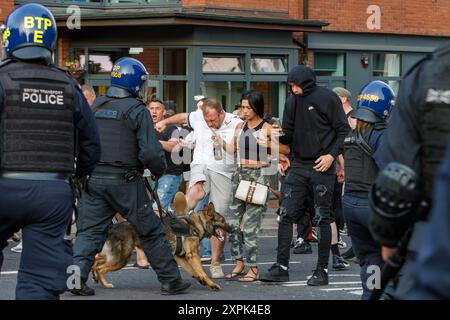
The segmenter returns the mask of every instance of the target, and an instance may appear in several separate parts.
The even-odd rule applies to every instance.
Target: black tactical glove
[[[173,232],[175,235],[180,236],[191,236],[192,232],[190,227],[187,223],[180,219],[175,215],[168,214],[164,211],[161,215],[161,219],[163,223],[164,224],[168,226],[172,233]]]
[[[416,174],[411,168],[399,163],[391,162],[384,170],[380,172],[369,194],[369,203],[371,210],[371,218],[370,229],[374,239],[384,246],[394,247],[402,237],[408,228],[412,225],[415,220],[415,209],[420,201],[420,195],[417,190],[417,179]]]

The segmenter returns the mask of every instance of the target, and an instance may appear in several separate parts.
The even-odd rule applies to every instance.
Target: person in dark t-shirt
[[[178,129],[175,125],[170,125],[162,132],[157,134],[159,141],[163,147],[166,157],[167,168],[164,175],[159,178],[158,183],[158,189],[157,191],[163,208],[167,209],[169,205],[172,201],[175,194],[179,189],[182,179],[183,170],[182,165],[176,164],[173,162],[172,151],[177,145],[178,141],[177,137]],[[156,123],[160,121],[164,118],[165,108],[165,104],[160,100],[156,98],[152,98],[152,100],[148,103],[147,107],[150,112],[153,122]]]

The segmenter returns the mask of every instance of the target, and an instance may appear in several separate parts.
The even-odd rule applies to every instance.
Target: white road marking
[[[358,290],[356,291],[351,291],[348,293],[353,294],[360,296],[362,296],[363,292],[363,290]]]
[[[306,282],[307,281],[294,281],[290,282],[285,282],[280,285],[290,287],[297,286],[303,286],[307,285]],[[361,282],[359,281],[350,281],[346,282],[330,282],[329,285],[357,285],[357,284],[361,285]],[[356,289],[358,288],[354,288],[352,289]],[[320,290],[324,290],[326,289],[322,289]]]
[[[17,271],[3,271],[5,272],[1,272],[1,276],[2,275],[17,274],[19,272]]]
[[[328,292],[335,291],[342,291],[340,290],[346,291],[350,290],[351,291],[356,291],[354,290],[359,288],[356,287],[345,287],[341,288],[325,288],[320,290]]]
[[[337,273],[335,274],[329,274],[329,277],[358,277],[361,275],[357,274],[351,274]],[[1,275],[7,275],[16,274],[19,272],[16,270],[14,271],[6,271],[0,272]],[[123,270],[136,270],[140,268],[134,267],[133,268],[133,264],[128,264],[127,266],[122,269]],[[260,262],[262,263],[257,263],[260,265],[271,265],[275,262]],[[220,265],[225,266],[234,266],[234,263],[223,263]],[[298,261],[293,261],[289,263],[292,264],[302,264],[302,262]],[[203,264],[203,266],[208,266],[211,264]],[[289,283],[291,282],[287,282],[285,283]]]

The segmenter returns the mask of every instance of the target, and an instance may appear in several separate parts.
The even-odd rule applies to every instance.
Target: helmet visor
[[[383,121],[375,112],[367,108],[361,107],[357,109],[352,111],[351,116],[353,118],[361,120],[370,123],[375,123]]]
[[[140,77],[143,81],[143,82],[138,93],[138,98],[144,102],[145,103],[147,103],[147,99],[149,83],[148,75],[144,75]]]

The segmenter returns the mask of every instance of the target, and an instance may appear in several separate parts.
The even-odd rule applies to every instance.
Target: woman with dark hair
[[[231,153],[237,152],[238,169],[233,178],[233,197],[241,180],[254,181],[263,185],[268,185],[270,174],[275,174],[270,172],[270,147],[272,127],[263,120],[264,112],[264,99],[261,93],[255,90],[251,90],[244,93],[241,99],[242,115],[245,119],[244,124],[239,124],[236,128],[234,139],[231,145],[222,144],[225,151]],[[243,275],[238,281],[245,282],[250,282],[260,279],[257,264],[257,235],[260,229],[263,215],[267,208],[267,199],[265,205],[256,205],[234,198],[228,212],[227,221],[231,228],[229,239],[231,246],[231,256],[235,261],[235,266],[231,273],[224,277],[230,279]],[[250,267],[248,271],[244,276],[245,264],[243,260],[245,247],[246,264]]]

